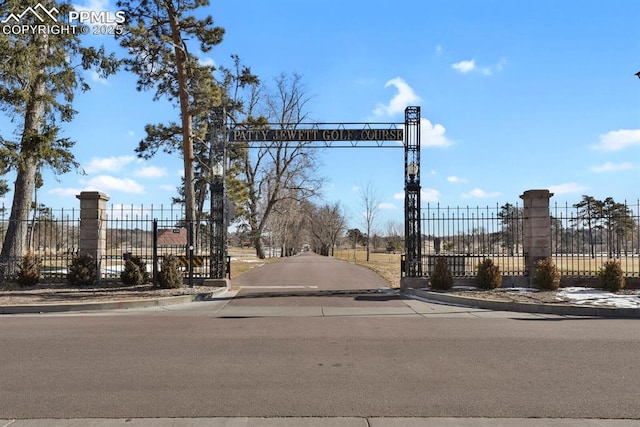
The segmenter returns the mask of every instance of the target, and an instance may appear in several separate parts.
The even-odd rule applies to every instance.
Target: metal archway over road
[[[211,278],[221,280],[225,277],[226,261],[227,219],[225,199],[224,170],[227,147],[233,144],[242,144],[250,148],[266,148],[284,145],[310,148],[404,148],[404,182],[405,258],[403,270],[402,286],[413,286],[414,282],[422,280],[420,205],[420,106],[410,106],[405,109],[405,121],[401,123],[321,123],[299,124],[278,123],[270,124],[268,128],[248,128],[243,126],[227,127],[224,111],[220,108],[214,111],[212,117],[212,164],[222,166],[214,173],[211,200]]]

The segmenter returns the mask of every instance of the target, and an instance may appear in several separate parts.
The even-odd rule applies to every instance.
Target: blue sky
[[[633,74],[640,70],[640,4],[637,0],[593,1],[565,1],[443,0],[439,1],[249,0],[212,1],[207,12],[226,30],[225,41],[202,59],[230,67],[230,55],[236,54],[265,82],[282,73],[302,75],[312,101],[307,105],[313,122],[402,122],[405,105],[420,105],[422,113],[422,173],[423,203],[471,207],[520,202],[519,195],[529,189],[548,188],[555,194],[551,202],[574,204],[584,193],[600,199],[636,200],[640,195],[637,184],[640,173],[640,80]],[[45,175],[46,183],[37,196],[39,201],[53,207],[77,207],[75,195],[84,188],[108,193],[111,204],[168,205],[180,179],[182,164],[180,157],[161,155],[147,162],[135,158],[134,149],[143,137],[145,124],[178,119],[178,111],[164,102],[152,102],[152,93],[135,92],[135,77],[123,72],[105,81],[93,80],[91,92],[78,95],[75,106],[79,113],[75,121],[64,126],[64,135],[77,141],[74,152],[87,174]],[[362,225],[357,188],[370,184],[379,195],[378,228],[403,218],[403,149],[336,149],[321,151],[321,174],[327,179],[323,191],[326,202],[341,202],[353,227]],[[114,10],[114,1],[78,1],[78,5],[95,10]],[[116,48],[109,38],[93,37],[93,41]],[[4,136],[9,122],[2,116],[0,130]]]

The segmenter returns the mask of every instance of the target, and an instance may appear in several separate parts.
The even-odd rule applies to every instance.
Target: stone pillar
[[[528,276],[529,287],[533,287],[535,271],[535,266],[538,260],[551,256],[551,226],[549,206],[549,199],[554,195],[546,189],[544,190],[529,190],[524,192],[520,197],[523,201],[523,245],[525,265],[525,271]]]
[[[79,254],[89,254],[96,260],[101,278],[103,273],[102,265],[101,261],[106,251],[106,202],[110,199],[106,194],[96,191],[86,191],[76,196],[80,201],[80,225]]]

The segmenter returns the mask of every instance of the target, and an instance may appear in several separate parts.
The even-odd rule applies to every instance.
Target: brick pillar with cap
[[[551,256],[551,226],[549,204],[549,200],[554,195],[544,188],[543,190],[529,190],[524,192],[520,197],[523,201],[523,245],[525,265],[525,271],[528,276],[529,287],[533,287],[536,263],[541,259],[546,258]]]
[[[95,191],[85,191],[76,196],[80,201],[80,213],[79,254],[89,254],[96,260],[101,279],[103,273],[102,265],[101,261],[106,253],[106,202],[110,199],[107,195],[101,192]]]

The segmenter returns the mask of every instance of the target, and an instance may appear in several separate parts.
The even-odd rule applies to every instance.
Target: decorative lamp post
[[[427,278],[423,277],[422,266],[422,239],[420,217],[420,194],[421,190],[420,181],[420,107],[406,107],[405,112],[405,154],[404,158],[405,174],[404,179],[405,189],[405,248],[404,261],[402,268],[401,289],[420,288],[427,286]]]
[[[210,163],[210,216],[210,281],[224,281],[226,276],[227,228],[225,201],[225,180],[226,138],[227,138],[225,113],[222,107],[213,109],[211,120]]]

